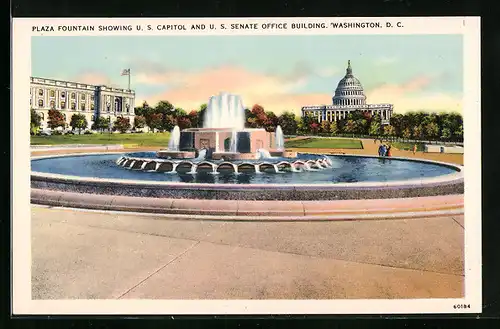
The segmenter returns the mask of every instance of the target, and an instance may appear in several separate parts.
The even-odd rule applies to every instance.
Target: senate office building
[[[301,108],[301,116],[312,115],[320,123],[324,121],[335,121],[347,118],[348,114],[355,111],[368,112],[372,115],[379,114],[383,124],[389,124],[393,111],[393,104],[367,104],[363,88],[359,80],[355,77],[349,60],[346,71],[346,75],[340,80],[334,93],[332,105],[321,105],[305,106]]]
[[[46,130],[48,119],[48,111],[52,109],[61,111],[68,125],[73,114],[84,114],[88,123],[89,130],[97,117],[110,118],[111,125],[119,116],[129,118],[131,126],[133,126],[135,116],[134,112],[135,92],[129,89],[114,88],[103,85],[93,85],[77,82],[66,81],[36,77],[30,77],[30,107],[36,111],[41,117],[41,128]]]

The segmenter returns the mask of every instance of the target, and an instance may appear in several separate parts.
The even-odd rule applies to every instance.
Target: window
[[[30,106],[32,106],[32,99],[30,99]]]
[[[51,98],[55,97],[55,91],[54,90],[50,90],[50,97],[53,97]]]
[[[56,101],[52,100],[50,102],[50,108],[53,109],[55,108],[55,102]]]
[[[81,94],[81,100],[86,100],[86,95],[85,94]]]
[[[44,103],[42,99],[39,99],[38,101],[38,105],[39,107],[43,107],[44,105]]]
[[[63,91],[60,93],[61,97],[61,98],[65,98],[66,97],[66,93],[67,92]]]
[[[30,87],[30,95],[32,95],[32,89]]]
[[[91,101],[94,101],[94,97],[96,97],[92,94],[90,97]]]
[[[71,110],[76,110],[76,103],[72,102],[71,105]]]
[[[130,111],[130,104],[126,104],[126,110],[128,114]]]
[[[110,103],[107,103],[106,106],[108,113],[110,110]]]
[[[72,92],[71,95],[71,99],[76,99],[76,93]]]
[[[95,115],[92,115],[91,117],[91,121],[95,121]]]
[[[65,109],[66,107],[66,102],[65,101],[61,101],[60,104],[61,109]]]
[[[93,110],[94,110],[95,107],[93,102],[90,107],[92,111]]]
[[[83,102],[80,106],[81,111],[85,111],[85,105]]]
[[[38,92],[39,95],[42,96],[43,96],[44,92],[43,89],[39,89]]]
[[[39,116],[40,116],[42,121],[44,120],[44,113],[42,112],[38,112]]]

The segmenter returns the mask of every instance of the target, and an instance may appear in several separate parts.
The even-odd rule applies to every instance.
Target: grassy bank
[[[166,132],[164,133],[145,133],[123,134],[107,134],[109,133],[86,135],[66,135],[44,136],[31,136],[31,145],[45,145],[68,144],[134,144],[138,146],[167,146],[168,144],[170,133]]]
[[[317,138],[316,138],[308,138],[304,139],[300,139],[288,141],[284,144],[286,148],[314,148],[321,149],[325,148],[338,149],[362,149],[362,144],[360,140],[344,139]]]
[[[401,150],[412,151],[415,144],[417,145],[417,151],[423,152],[424,150],[425,152],[425,144],[421,143],[413,143],[393,142],[388,142],[395,148]]]

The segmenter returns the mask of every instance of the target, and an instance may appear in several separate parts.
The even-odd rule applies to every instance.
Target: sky
[[[208,102],[209,97],[223,91],[240,95],[246,108],[258,103],[268,110],[279,114],[286,110],[299,114],[302,106],[332,104],[332,97],[339,80],[345,75],[347,61],[350,60],[354,76],[359,79],[365,91],[368,103],[393,103],[396,114],[419,110],[462,113],[463,81],[462,35],[296,35],[292,36],[185,36],[53,37],[32,37],[32,76],[127,88],[128,78],[120,75],[123,69],[131,68],[131,89],[136,90],[136,107],[147,101],[151,106],[163,99],[189,112]]]

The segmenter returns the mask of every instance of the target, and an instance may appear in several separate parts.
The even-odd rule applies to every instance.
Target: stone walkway
[[[236,222],[175,220],[153,215],[137,215],[80,211],[32,206],[32,299],[124,299],[137,298],[160,299],[325,299],[370,298],[438,298],[461,297],[464,292],[464,225],[462,216],[417,219],[319,222]]]

